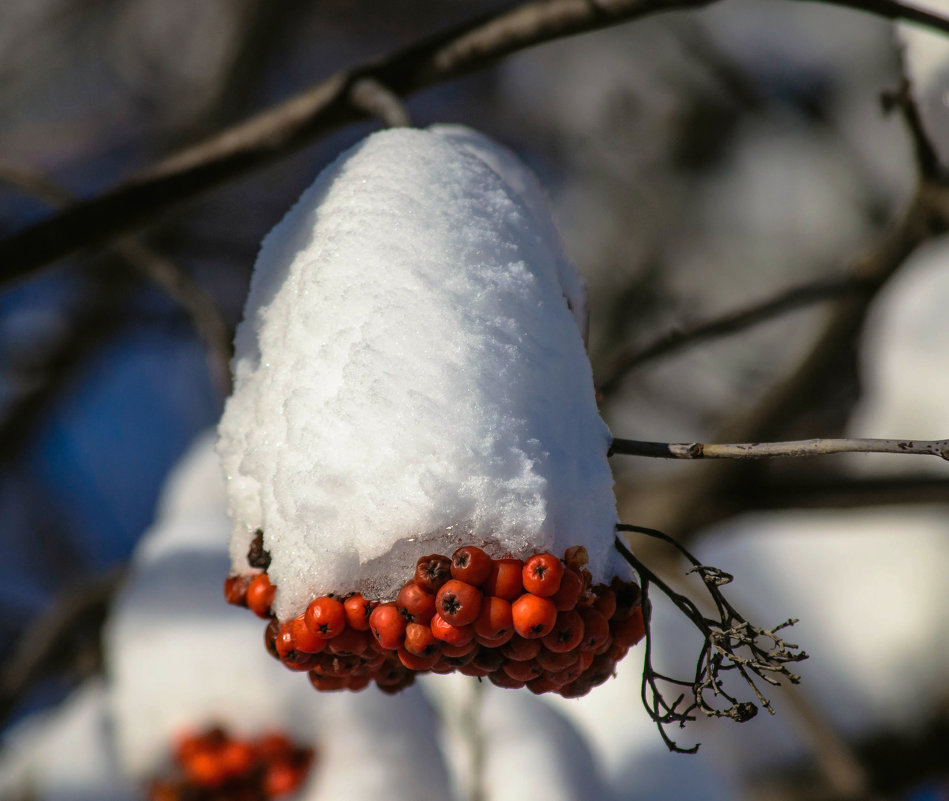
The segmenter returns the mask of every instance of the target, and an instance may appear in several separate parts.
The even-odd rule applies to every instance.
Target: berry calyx
[[[480,611],[482,595],[478,589],[470,584],[456,579],[451,579],[441,586],[436,596],[436,611],[445,621],[455,626],[463,626],[473,623]]]
[[[480,548],[473,546],[463,546],[455,551],[452,556],[450,569],[452,577],[476,587],[480,587],[488,578],[492,571],[493,566],[491,557]]]
[[[451,578],[451,560],[440,553],[418,558],[414,579],[419,586],[432,593],[436,593],[441,586]]]
[[[436,596],[423,588],[413,579],[406,583],[399,592],[396,603],[408,622],[418,623],[427,625],[436,612]]]
[[[522,582],[525,590],[536,596],[547,597],[555,595],[559,589],[565,568],[562,562],[554,554],[540,553],[529,557],[525,562],[522,572]]]

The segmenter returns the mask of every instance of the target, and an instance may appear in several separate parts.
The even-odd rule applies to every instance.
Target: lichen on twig
[[[693,565],[688,572],[697,574],[701,578],[715,608],[714,617],[705,616],[692,600],[674,590],[637,558],[620,537],[616,538],[616,549],[637,572],[641,581],[646,638],[642,687],[642,699],[650,718],[656,723],[664,742],[671,751],[694,754],[700,746],[680,747],[669,735],[665,727],[677,724],[680,728],[697,717],[698,711],[709,717],[726,717],[741,723],[757,715],[759,705],[773,714],[774,710],[759,686],[759,682],[779,686],[782,678],[795,685],[801,678],[787,667],[808,657],[796,644],[784,641],[779,632],[797,622],[792,618],[770,629],[763,629],[747,621],[724,597],[721,588],[734,580],[731,575],[714,567],[704,565],[672,538],[656,530],[621,523],[616,530],[645,534],[671,544]],[[650,621],[649,593],[652,587],[658,588],[690,621],[704,637],[692,677],[685,679],[671,677],[657,671],[652,664],[653,636]],[[741,700],[726,689],[723,674],[737,673],[749,687],[755,700]],[[671,702],[663,684],[683,689]]]

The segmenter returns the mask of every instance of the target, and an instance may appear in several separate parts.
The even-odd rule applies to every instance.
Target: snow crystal
[[[255,531],[262,528],[272,559],[268,572],[278,588],[274,609],[282,620],[298,613],[318,594],[356,589],[375,597],[392,597],[421,554],[451,551],[461,543],[482,543],[495,555],[586,545],[596,581],[609,578],[616,513],[606,455],[610,436],[596,409],[591,370],[581,337],[584,315],[583,287],[563,255],[537,182],[513,156],[480,135],[454,126],[425,131],[400,129],[375,134],[349,150],[325,171],[263,243],[236,342],[235,389],[221,421],[219,445],[234,526],[231,553],[234,570],[247,573],[246,552]]]

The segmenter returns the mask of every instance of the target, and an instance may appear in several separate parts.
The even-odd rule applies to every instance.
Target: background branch
[[[823,438],[785,442],[763,442],[732,444],[674,443],[648,442],[615,438],[611,444],[609,455],[621,454],[657,458],[686,459],[752,459],[813,456],[846,453],[872,453],[934,455],[949,460],[949,440],[930,441],[887,439]]]

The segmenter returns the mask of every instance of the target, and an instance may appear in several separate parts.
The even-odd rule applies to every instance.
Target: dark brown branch
[[[881,98],[884,114],[898,108],[902,115],[913,144],[914,155],[919,173],[927,179],[938,179],[944,171],[938,156],[925,130],[918,107],[913,98],[911,85],[904,68],[904,78],[898,90],[884,93]]]
[[[651,14],[702,7],[716,0],[540,0],[448,30],[381,60],[338,73],[281,104],[134,175],[115,188],[0,241],[0,286],[11,283],[48,263],[87,247],[93,247],[154,219],[172,207],[204,191],[277,160],[341,126],[366,118],[366,114],[351,103],[351,90],[358,80],[370,77],[401,97],[493,64],[505,56],[541,43],[606,27]],[[949,20],[944,16],[885,0],[827,0],[835,3],[897,19],[908,19],[949,32]]]
[[[111,247],[112,252],[163,291],[184,309],[190,318],[198,335],[204,342],[208,350],[208,359],[212,380],[224,398],[230,391],[231,332],[213,301],[191,277],[171,261],[159,255],[133,237],[129,236],[115,242]],[[32,171],[0,164],[0,182],[7,184],[57,207],[69,207],[77,200],[72,194],[42,175]]]
[[[845,476],[805,475],[768,478],[737,488],[735,498],[721,497],[720,501],[742,511],[750,509],[787,509],[791,508],[834,509],[889,505],[934,504],[949,504],[949,479],[936,476],[914,475],[902,475],[863,477]]]
[[[758,682],[779,687],[782,678],[795,685],[801,678],[789,670],[788,665],[809,658],[797,645],[784,642],[778,632],[797,621],[789,620],[769,630],[762,629],[749,623],[726,599],[720,588],[732,581],[732,576],[716,568],[704,565],[675,540],[656,530],[632,525],[619,524],[617,531],[641,533],[671,545],[693,565],[689,572],[700,576],[715,608],[715,618],[704,615],[692,600],[674,590],[645,565],[618,536],[614,545],[626,561],[636,570],[641,582],[646,638],[642,687],[642,700],[668,748],[680,753],[694,753],[699,747],[681,748],[667,734],[665,727],[671,725],[682,727],[695,719],[695,713],[700,712],[709,717],[725,717],[743,723],[756,715],[758,704],[774,714],[769,700],[761,692]],[[654,637],[650,622],[649,590],[652,586],[658,588],[701,633],[703,640],[693,677],[686,679],[677,679],[660,673],[652,666],[652,644]],[[723,674],[737,673],[755,696],[755,701],[741,701],[725,688]],[[662,689],[670,686],[677,689],[685,687],[690,696],[680,692],[670,703]],[[710,701],[706,694],[711,694],[715,700]]]
[[[673,331],[638,349],[621,352],[607,372],[605,378],[597,384],[599,391],[606,395],[613,393],[629,372],[656,358],[668,355],[705,342],[745,330],[750,327],[811,304],[848,294],[865,292],[869,283],[852,275],[839,278],[818,280],[787,289],[771,298],[685,329]]]

